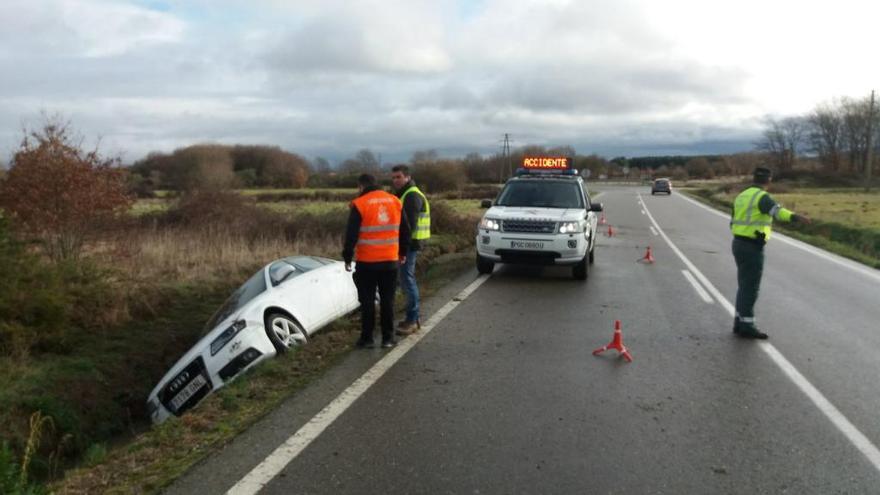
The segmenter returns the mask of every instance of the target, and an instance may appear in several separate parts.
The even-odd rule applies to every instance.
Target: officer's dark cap
[[[754,182],[761,184],[769,182],[773,172],[769,169],[764,167],[756,167],[753,173]]]

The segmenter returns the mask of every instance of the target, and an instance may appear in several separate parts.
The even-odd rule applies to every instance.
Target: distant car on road
[[[662,192],[671,195],[672,189],[672,185],[670,180],[666,178],[658,178],[653,181],[652,185],[651,194],[653,195]]]
[[[357,292],[350,273],[346,272],[342,262],[314,256],[293,256],[276,260],[264,266],[232,294],[207,323],[202,337],[164,376],[148,397],[147,408],[153,423],[160,424],[171,416],[178,416],[192,408],[210,393],[220,388],[259,362],[307,341],[309,336],[337,318],[359,308]]]

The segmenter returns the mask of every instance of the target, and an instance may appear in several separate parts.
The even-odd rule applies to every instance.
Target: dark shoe
[[[400,325],[398,325],[398,329],[396,332],[397,335],[406,336],[410,335],[416,332],[420,329],[420,325],[417,319],[416,321],[405,321]]]
[[[409,324],[410,323],[406,320],[402,320],[398,322],[396,326],[397,328],[401,328]]]
[[[366,340],[360,339],[355,343],[355,347],[359,348],[368,349],[374,348],[375,344],[372,340]]]
[[[745,338],[763,340],[768,339],[768,335],[752,325],[741,324],[734,326],[733,331],[737,336]]]
[[[392,348],[397,344],[396,340],[391,339],[393,340],[384,340],[381,345],[382,348]]]

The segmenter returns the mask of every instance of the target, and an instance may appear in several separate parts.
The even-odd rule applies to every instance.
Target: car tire
[[[655,191],[652,191],[651,194],[652,196],[655,195]]]
[[[292,347],[296,347],[307,343],[308,339],[307,335],[303,328],[295,319],[284,313],[270,313],[265,320],[265,328],[268,337],[276,349],[278,353],[284,353]]]
[[[588,255],[588,258],[589,264],[594,264],[595,258],[594,250],[595,252],[595,246],[592,246],[592,250],[591,248]]]
[[[589,270],[589,262],[590,254],[584,256],[582,260],[572,267],[572,275],[574,279],[579,280],[585,280],[588,278]]]
[[[476,268],[480,274],[491,274],[494,268],[494,262],[483,257],[477,254],[476,261]]]

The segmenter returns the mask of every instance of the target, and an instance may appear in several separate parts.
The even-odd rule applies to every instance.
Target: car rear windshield
[[[263,269],[261,269],[249,279],[232,294],[217,311],[211,318],[206,325],[204,332],[207,333],[223,321],[257,296],[267,289]]]
[[[509,181],[502,191],[496,203],[497,206],[513,206],[559,208],[583,208],[584,206],[581,187],[577,181],[533,180],[531,181]]]

